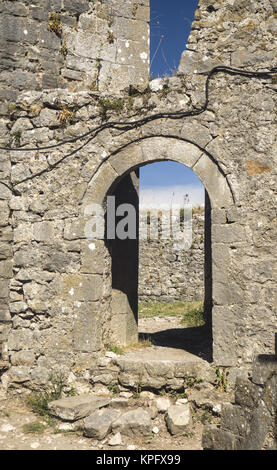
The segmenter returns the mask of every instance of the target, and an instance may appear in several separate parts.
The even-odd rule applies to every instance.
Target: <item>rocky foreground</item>
[[[180,395],[168,393],[161,395],[145,391],[135,393],[130,391],[117,391],[113,393],[103,386],[102,392],[60,398],[48,404],[49,412],[46,416],[40,416],[32,412],[27,405],[26,397],[10,397],[0,403],[0,449],[34,449],[43,450],[76,449],[106,450],[146,450],[150,449],[163,450],[200,450],[203,425],[211,422],[216,423],[221,412],[221,403],[231,400],[229,395],[215,390],[205,384],[199,384],[187,392],[187,399]]]

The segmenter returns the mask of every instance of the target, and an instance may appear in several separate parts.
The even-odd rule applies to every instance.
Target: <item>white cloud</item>
[[[194,207],[200,205],[204,205],[204,186],[186,185],[188,186],[176,186],[160,187],[144,188],[140,189],[139,197],[140,201],[140,209],[143,210],[152,208],[161,209],[166,209],[183,206],[184,204],[184,199]],[[186,195],[188,195],[188,199],[187,201]]]

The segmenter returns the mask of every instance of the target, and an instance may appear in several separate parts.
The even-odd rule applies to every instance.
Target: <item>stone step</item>
[[[48,405],[49,410],[52,415],[66,421],[75,421],[86,417],[91,414],[98,409],[106,406],[111,402],[111,398],[102,396],[92,395],[78,395],[80,396],[68,397],[64,398],[50,402]]]
[[[150,388],[154,390],[159,390],[164,388],[176,390],[179,390],[186,386],[187,379],[192,378],[196,381],[203,382],[214,383],[216,378],[215,367],[202,359],[178,361],[179,360],[165,360],[151,359],[151,354],[141,357],[140,353],[135,354],[128,354],[124,356],[115,355],[109,359],[109,363],[104,365],[103,360],[99,360],[99,368],[97,365],[91,372],[91,382],[94,384],[100,383],[107,386],[111,383],[117,383],[124,387],[134,389],[139,386],[142,388]]]

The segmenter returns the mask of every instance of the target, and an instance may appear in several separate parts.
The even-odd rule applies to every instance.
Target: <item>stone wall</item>
[[[277,450],[277,369],[277,356],[262,356],[257,357],[253,365],[253,372],[251,378],[243,377],[237,378],[235,390],[235,403],[227,403],[222,405],[222,414],[220,426],[209,425],[205,427],[203,434],[203,448],[207,450]]]
[[[201,215],[194,215],[192,226],[192,241],[190,249],[186,250],[179,247],[175,247],[173,241],[160,239],[140,240],[139,249],[139,301],[166,302],[204,300],[204,214]]]
[[[8,100],[10,105],[15,102],[19,92],[23,90],[36,90],[66,88],[71,91],[86,90],[115,92],[132,84],[145,84],[148,78],[148,31],[149,11],[148,0],[118,2],[114,0],[89,1],[85,0],[25,0],[21,1],[3,0],[0,7],[0,41],[1,83],[0,101]]]
[[[147,163],[162,160],[175,160],[191,168],[203,182],[211,201],[212,298],[213,358],[216,364],[236,370],[250,370],[255,354],[273,354],[276,322],[276,202],[276,75],[255,77],[219,72],[209,82],[209,106],[201,112],[205,97],[206,71],[216,63],[239,66],[258,71],[276,67],[276,1],[222,0],[212,3],[202,0],[196,13],[189,42],[190,51],[184,53],[177,76],[153,81],[143,89],[138,86],[146,80],[146,70],[142,68],[144,57],[136,44],[134,58],[139,64],[136,75],[137,86],[129,87],[131,81],[122,68],[122,87],[113,73],[113,82],[106,87],[104,78],[102,92],[87,86],[78,90],[77,80],[65,78],[65,88],[40,89],[26,81],[22,91],[11,81],[18,71],[14,63],[7,63],[1,79],[9,93],[4,92],[0,123],[1,165],[0,202],[1,221],[0,264],[0,302],[1,368],[11,368],[2,375],[2,386],[42,387],[47,381],[52,370],[57,370],[69,377],[72,372],[85,381],[95,359],[109,342],[115,342],[117,338],[112,326],[112,270],[111,255],[104,240],[86,236],[85,228],[91,219],[91,203],[104,204],[106,196],[126,174]],[[90,15],[87,10],[79,15],[79,24],[87,25],[88,15],[93,25],[99,8],[113,4],[115,18],[128,7],[130,25],[138,3],[148,11],[146,2],[117,2],[77,2],[95,10]],[[31,10],[30,1],[1,3],[3,21],[15,31],[13,24],[37,21],[5,12],[22,4],[24,12]],[[78,57],[78,68],[64,67],[79,72],[84,59],[76,48],[84,34],[68,24],[76,41],[72,46],[70,34],[68,40],[70,56]],[[25,26],[18,39],[5,35],[1,42],[5,49],[18,45],[33,53],[34,44],[26,42]],[[99,44],[98,34],[87,32],[86,40]],[[168,113],[172,111],[187,111],[187,115],[176,114],[172,120]],[[22,69],[23,58],[14,52],[15,61]],[[138,20],[137,24],[148,30],[147,21]],[[92,56],[90,69],[93,81],[95,68]],[[50,4],[43,10],[50,12],[57,7]],[[138,36],[144,53],[145,38]],[[49,34],[48,20],[41,20]],[[75,80],[71,90],[66,80]],[[40,84],[40,70],[34,74]],[[125,33],[133,40],[132,29]],[[19,145],[23,146],[24,151],[13,150]],[[52,31],[54,45],[57,35]],[[113,45],[106,42],[107,50]]]

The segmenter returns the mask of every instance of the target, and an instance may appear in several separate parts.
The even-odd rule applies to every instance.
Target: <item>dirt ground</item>
[[[9,395],[6,400],[0,402],[0,450],[117,450],[201,450],[201,441],[203,425],[202,415],[195,413],[193,417],[191,429],[182,436],[172,436],[168,433],[165,422],[164,414],[160,413],[152,420],[152,428],[154,432],[148,437],[130,437],[122,436],[122,444],[114,446],[110,445],[111,433],[102,441],[84,437],[80,426],[81,422],[77,422],[73,426],[54,419],[48,420],[33,413],[27,405],[25,395]],[[155,317],[140,320],[139,325],[141,336],[150,338],[153,343],[152,349],[152,358],[179,360],[203,360],[207,355],[207,342],[205,342],[203,327],[185,329],[180,323],[180,317],[169,317],[163,318]],[[130,398],[129,409],[148,406],[144,398]],[[30,423],[39,423],[37,432],[28,432]],[[176,398],[171,397],[173,403]]]
[[[82,431],[78,431],[59,430],[59,426],[63,423],[55,420],[51,426],[46,424],[44,418],[37,416],[29,410],[22,398],[12,398],[0,402],[0,450],[201,450],[201,444],[202,424],[198,422],[194,424],[191,435],[177,437],[170,436],[166,429],[163,415],[159,415],[156,419],[152,421],[153,427],[158,427],[159,433],[145,438],[139,437],[133,438],[122,436],[122,445],[114,446],[109,445],[111,434],[101,441],[84,437]],[[39,422],[45,425],[45,430],[40,434],[33,433],[33,434],[26,433],[24,425]]]

